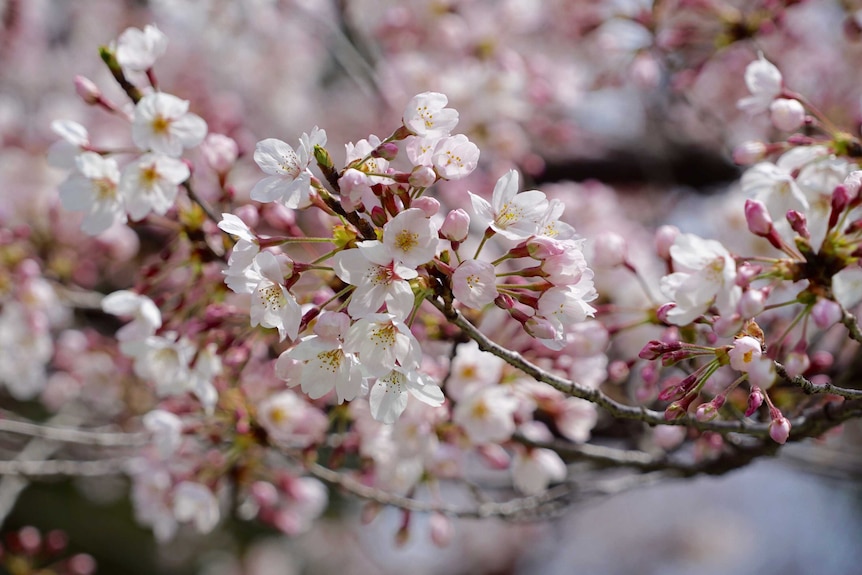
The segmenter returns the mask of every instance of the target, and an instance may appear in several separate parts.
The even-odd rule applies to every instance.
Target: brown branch
[[[700,421],[689,415],[666,421],[664,413],[641,406],[628,405],[614,400],[598,389],[587,387],[548,372],[530,362],[518,353],[507,349],[494,342],[482,333],[459,312],[447,304],[429,296],[429,301],[483,350],[493,354],[537,380],[545,383],[565,394],[587,400],[603,408],[616,418],[640,421],[652,425],[679,425],[703,431],[711,431],[723,434],[739,433],[755,437],[766,438],[769,434],[769,424],[753,422],[747,419],[732,421],[720,420]],[[862,415],[862,400],[855,399],[832,409],[827,405],[790,420],[792,429],[791,437],[795,439],[817,436],[845,421]]]
[[[119,433],[90,431],[67,427],[56,427],[48,425],[8,419],[0,419],[0,432],[7,432],[57,442],[75,443],[100,447],[140,447],[147,443],[149,435],[145,433]]]
[[[854,315],[841,304],[839,303],[842,314],[841,322],[847,329],[851,338],[860,343],[862,343],[862,331],[859,326],[857,319]]]
[[[808,394],[830,394],[840,396],[849,399],[853,399],[862,398],[862,390],[856,389],[852,389],[836,386],[830,383],[819,384],[815,384],[801,375],[791,377],[784,366],[777,362],[775,362],[776,371],[783,379],[800,388]]]
[[[128,460],[124,458],[114,458],[101,460],[87,461],[65,460],[22,460],[0,461],[0,475],[9,475],[30,477],[63,476],[86,476],[91,477],[122,474]]]

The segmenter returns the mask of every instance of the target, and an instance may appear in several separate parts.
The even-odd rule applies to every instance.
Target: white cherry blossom
[[[324,312],[315,326],[315,335],[305,337],[292,349],[286,352],[288,357],[304,362],[300,376],[301,390],[313,399],[318,399],[335,389],[339,404],[353,399],[359,395],[362,386],[363,374],[355,355],[344,350],[342,335],[347,333],[351,318],[342,313]]]
[[[403,322],[391,314],[372,314],[355,322],[350,328],[345,338],[344,349],[357,354],[364,368],[372,375],[382,375],[393,369],[398,365],[406,369],[418,368],[421,358],[421,348],[419,342]]]
[[[176,486],[173,493],[173,513],[177,521],[181,523],[192,522],[199,533],[206,534],[213,530],[218,523],[220,516],[218,500],[210,489],[199,483],[188,481],[183,481]]]
[[[182,155],[183,149],[198,146],[207,135],[207,124],[201,117],[188,111],[189,102],[167,93],[157,92],[145,96],[136,104],[132,128],[132,137],[135,144],[142,150],[155,152],[176,158]]]
[[[302,311],[294,296],[286,288],[283,284],[287,271],[273,253],[265,251],[260,253],[253,259],[259,274],[259,280],[252,293],[251,308],[251,327],[258,326],[278,329],[279,337],[282,342],[287,336],[292,340],[297,337],[302,317]]]
[[[338,253],[333,259],[333,268],[337,276],[343,281],[357,287],[351,296],[347,311],[354,318],[360,318],[377,312],[385,302],[388,312],[402,319],[406,319],[413,306],[414,296],[408,280],[418,277],[417,271],[394,260],[392,255],[385,245],[376,241],[366,241],[358,243],[358,248],[346,250]]]
[[[535,495],[544,492],[550,483],[563,481],[566,476],[566,468],[565,464],[558,454],[550,449],[539,448],[531,449],[517,449],[512,464],[512,474],[514,483],[518,490],[527,495]]]
[[[462,134],[446,137],[438,141],[431,156],[433,167],[440,178],[447,180],[454,180],[464,178],[474,171],[478,163],[480,153],[478,147]]]
[[[693,234],[679,234],[670,250],[676,272],[663,277],[661,281],[661,291],[677,305],[667,313],[668,322],[677,325],[687,325],[704,313],[714,302],[722,314],[732,314],[741,295],[741,288],[735,284],[736,274],[736,266],[733,258],[720,242],[713,240],[705,240]]]
[[[447,136],[458,123],[459,117],[457,110],[445,107],[448,102],[448,98],[444,94],[435,92],[423,92],[413,97],[406,106],[402,118],[404,126],[414,134],[418,136],[438,137]]]
[[[77,170],[59,188],[61,202],[64,208],[71,211],[80,211],[86,214],[80,228],[89,235],[98,235],[117,223],[125,223],[127,219],[122,199],[118,191],[120,172],[115,159],[108,157],[104,157],[94,152],[85,152],[76,157]]]
[[[175,158],[160,154],[150,153],[142,156],[134,162],[126,166],[122,173],[119,184],[119,191],[129,216],[135,222],[152,212],[163,216],[173,205],[178,192],[178,186],[189,178],[190,170],[185,163]]]
[[[439,241],[437,232],[438,228],[431,219],[427,218],[424,212],[418,208],[411,208],[401,212],[386,224],[383,229],[383,245],[387,248],[393,259],[408,267],[415,268],[432,260],[436,254]]]
[[[745,72],[745,83],[751,95],[738,101],[738,108],[750,114],[760,113],[768,110],[771,103],[781,94],[783,87],[782,76],[778,68],[768,61],[760,54],[759,58],[748,65]]]
[[[458,403],[453,413],[453,421],[462,427],[474,444],[497,443],[510,439],[515,430],[515,423],[513,417],[519,403],[517,398],[504,386],[493,386],[481,388]]]
[[[167,36],[154,25],[148,25],[142,30],[135,28],[128,28],[118,38],[115,52],[117,61],[124,70],[133,71],[145,71],[151,68],[157,59],[165,53],[168,41]]]
[[[309,167],[314,158],[313,154],[315,145],[326,146],[326,133],[315,126],[309,134],[303,132],[299,144],[295,149],[283,141],[273,138],[266,139],[257,143],[254,155],[254,161],[267,176],[256,183],[250,195],[253,200],[266,203],[277,201],[286,207],[294,209],[308,205],[311,189],[311,173]]]
[[[479,260],[468,259],[463,261],[455,270],[452,276],[452,293],[459,302],[471,308],[479,309],[493,302],[498,294],[496,283],[496,275],[494,266],[487,262]]]
[[[517,170],[510,170],[497,181],[493,193],[491,203],[469,191],[475,216],[474,221],[491,228],[506,238],[513,240],[527,239],[539,231],[539,223],[544,217],[548,209],[548,204],[545,194],[535,190],[518,193],[519,177]]]
[[[386,424],[393,424],[406,409],[409,395],[433,407],[437,407],[443,404],[445,398],[441,389],[431,377],[414,369],[406,370],[400,367],[396,367],[388,373],[378,378],[370,390],[369,401],[371,411],[373,418]]]

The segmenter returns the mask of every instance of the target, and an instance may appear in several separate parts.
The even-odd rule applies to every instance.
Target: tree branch
[[[139,447],[145,445],[148,441],[149,435],[145,433],[118,433],[89,431],[68,427],[54,427],[49,425],[6,419],[0,419],[0,432],[13,433],[56,442],[76,443],[86,445],[102,447]]]

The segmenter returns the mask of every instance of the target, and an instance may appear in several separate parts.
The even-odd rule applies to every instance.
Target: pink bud
[[[36,527],[30,526],[25,526],[19,530],[17,535],[18,541],[24,552],[29,555],[37,553],[42,543],[42,537],[40,532]]]
[[[440,229],[441,234],[448,240],[456,242],[460,242],[466,239],[469,232],[470,218],[466,211],[462,209],[457,209],[449,212],[443,222]]]
[[[625,238],[618,234],[613,232],[603,232],[596,237],[594,244],[593,264],[598,267],[609,268],[614,268],[624,265],[626,261],[627,244]]]
[[[233,139],[225,135],[214,133],[210,133],[201,145],[201,150],[208,165],[219,174],[225,174],[232,168],[238,156],[238,145]]]
[[[277,505],[279,501],[279,496],[277,488],[272,483],[265,481],[255,481],[250,488],[250,493],[255,502],[262,508],[271,508]]]
[[[380,206],[374,206],[371,211],[370,217],[373,223],[378,226],[383,227],[387,222],[387,215],[385,210]]]
[[[530,257],[542,261],[551,257],[563,254],[566,250],[565,245],[558,241],[551,238],[541,236],[537,236],[528,240],[526,244],[527,251]]]
[[[74,82],[76,92],[82,99],[85,103],[91,105],[99,103],[103,96],[99,88],[93,81],[86,77],[79,75],[75,77]]]
[[[666,353],[680,350],[682,345],[678,342],[672,343],[666,343],[656,340],[652,340],[646,344],[638,354],[639,358],[647,360],[653,360],[657,359]]]
[[[763,268],[760,264],[753,264],[749,262],[745,262],[737,267],[736,284],[741,287],[747,287],[754,278],[762,272]]]
[[[67,568],[70,575],[91,575],[96,572],[96,560],[90,555],[81,553],[70,558],[67,563]]]
[[[258,210],[256,207],[250,204],[245,204],[235,209],[235,215],[241,219],[248,227],[253,229],[258,225],[260,217]]]
[[[758,410],[763,403],[764,399],[764,395],[760,388],[756,387],[753,387],[749,395],[747,404],[747,408],[745,412],[746,417],[750,416]]]
[[[705,403],[698,406],[695,413],[695,416],[698,421],[703,422],[712,421],[718,417],[718,411],[715,406],[711,403]]]
[[[371,152],[371,157],[384,159],[390,161],[396,158],[398,153],[398,147],[396,143],[392,142],[387,142],[380,145]]]
[[[506,450],[499,445],[491,443],[483,445],[477,447],[477,451],[484,463],[492,469],[501,470],[508,469],[510,462],[510,457]]]
[[[451,541],[454,534],[454,530],[451,521],[445,516],[440,513],[432,513],[429,519],[430,534],[432,542],[438,547],[447,547]]]
[[[622,360],[615,360],[610,363],[608,367],[608,377],[611,383],[622,383],[628,378],[630,371],[628,363]]]
[[[533,337],[540,339],[555,339],[557,332],[555,326],[550,321],[545,318],[535,316],[531,316],[524,324],[524,329]]]
[[[263,217],[266,222],[276,230],[289,233],[296,223],[295,212],[280,203],[274,202],[266,204],[263,213]]]
[[[756,289],[749,289],[744,292],[741,297],[737,308],[740,315],[744,318],[752,318],[764,311],[767,295],[764,290]]]
[[[807,225],[807,219],[805,215],[798,211],[794,210],[789,210],[786,215],[786,217],[792,228],[799,235],[806,239],[810,239],[810,234]]]
[[[430,218],[437,214],[440,208],[440,202],[434,198],[427,196],[422,196],[412,201],[411,208],[419,208],[425,213],[426,217]]]
[[[836,225],[841,215],[850,203],[851,199],[849,191],[842,185],[837,185],[833,191],[831,199],[831,210],[828,223],[828,227],[831,229]]]
[[[810,359],[804,350],[797,350],[795,349],[787,355],[784,365],[789,377],[793,378],[806,372],[810,366]]]
[[[811,309],[811,316],[818,328],[825,330],[841,320],[843,315],[840,305],[832,300],[820,298]]]
[[[656,232],[654,238],[655,249],[659,257],[665,260],[670,260],[670,248],[674,243],[680,231],[677,227],[669,225],[662,225]]]
[[[771,103],[770,108],[770,115],[773,125],[780,130],[789,132],[794,131],[800,127],[805,123],[805,110],[803,106],[799,101],[794,99],[778,98]]]
[[[767,147],[764,143],[757,141],[747,141],[736,147],[733,152],[733,161],[740,165],[750,165],[761,160],[765,157],[767,151]]]
[[[427,188],[436,183],[437,175],[433,168],[426,166],[417,166],[413,170],[408,179],[409,184],[417,188]]]
[[[790,435],[791,425],[788,419],[779,413],[778,416],[771,421],[769,427],[769,435],[776,443],[785,444]]]
[[[771,218],[765,205],[758,200],[747,199],[745,203],[745,215],[748,228],[753,234],[764,237],[768,236],[773,228],[773,223]]]

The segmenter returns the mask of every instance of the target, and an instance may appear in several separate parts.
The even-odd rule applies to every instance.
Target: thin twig
[[[862,343],[862,331],[859,326],[856,316],[839,303],[842,314],[841,322],[847,329],[851,338],[860,343]]]
[[[0,475],[10,475],[30,477],[63,476],[84,476],[93,477],[119,474],[123,473],[128,459],[124,458],[109,459],[88,461],[64,460],[22,460],[0,461]]]
[[[676,425],[689,427],[702,431],[711,431],[723,434],[736,432],[755,437],[766,438],[769,434],[769,423],[754,423],[747,419],[732,421],[719,420],[700,421],[688,415],[676,419],[666,420],[663,413],[641,406],[633,406],[621,403],[604,394],[601,390],[587,387],[548,372],[531,363],[518,353],[507,349],[494,342],[481,332],[457,310],[433,297],[428,297],[429,301],[469,337],[477,342],[480,349],[493,354],[537,380],[545,383],[565,394],[587,400],[601,407],[617,418],[641,421],[650,425]],[[862,400],[856,399],[831,409],[825,406],[790,420],[792,429],[790,437],[797,439],[819,435],[844,421],[858,416],[862,410]]]
[[[862,390],[858,389],[852,389],[836,386],[830,383],[815,384],[801,375],[791,377],[784,366],[775,361],[776,372],[785,380],[802,389],[809,394],[830,394],[840,396],[849,399],[853,399],[862,398]]]
[[[0,432],[14,433],[50,441],[81,444],[102,447],[138,447],[144,445],[148,442],[149,435],[145,433],[127,433],[97,432],[68,427],[56,427],[49,425],[6,419],[0,419]]]

